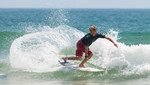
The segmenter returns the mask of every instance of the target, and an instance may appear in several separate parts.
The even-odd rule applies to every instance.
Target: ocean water
[[[16,9],[5,9],[0,9],[0,85],[14,85],[18,84],[33,85],[43,84],[48,85],[112,85],[150,85],[150,9]],[[118,44],[119,48],[116,48],[112,43],[105,39],[99,39],[90,46],[90,49],[93,51],[94,55],[85,65],[96,68],[105,67],[107,71],[94,73],[90,72],[84,72],[63,67],[57,62],[64,56],[68,56],[75,55],[76,46],[76,42],[81,38],[87,33],[89,33],[88,29],[92,24],[98,27],[98,31],[110,37]],[[79,65],[80,61],[71,61]]]

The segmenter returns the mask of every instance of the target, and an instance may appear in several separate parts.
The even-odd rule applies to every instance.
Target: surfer
[[[61,58],[65,61],[63,62],[67,62],[67,60],[82,60],[83,54],[84,52],[85,54],[85,58],[79,65],[79,67],[87,67],[83,64],[86,62],[93,56],[93,54],[89,47],[91,44],[99,38],[103,38],[107,39],[113,43],[115,47],[116,46],[118,49],[118,45],[109,37],[100,33],[97,33],[97,29],[96,26],[92,25],[89,29],[90,33],[87,34],[77,42],[76,46],[77,46],[76,52],[76,56],[68,57],[63,57]]]

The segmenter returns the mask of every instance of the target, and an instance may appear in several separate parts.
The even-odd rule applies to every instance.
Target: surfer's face
[[[90,33],[93,37],[94,35],[95,37],[96,33],[97,30],[90,29]]]

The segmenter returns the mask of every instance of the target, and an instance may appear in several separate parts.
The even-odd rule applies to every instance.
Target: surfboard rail
[[[85,67],[87,68],[81,67],[80,67],[77,65],[71,62],[65,62],[67,63],[59,61],[60,64],[66,67],[68,67],[72,69],[83,71],[90,72],[104,72],[106,70],[102,69],[98,69],[90,67]]]

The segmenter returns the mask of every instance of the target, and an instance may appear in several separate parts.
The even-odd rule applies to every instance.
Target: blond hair
[[[93,25],[89,28],[87,29],[97,31],[97,29],[95,25]]]

